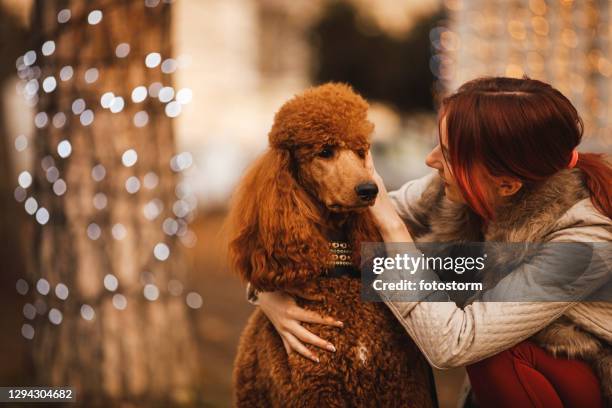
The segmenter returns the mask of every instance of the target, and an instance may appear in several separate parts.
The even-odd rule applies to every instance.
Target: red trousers
[[[604,407],[598,378],[588,364],[582,361],[556,358],[530,341],[525,341],[510,349],[469,366],[467,370],[476,400],[482,408],[528,407],[547,408],[597,408]]]

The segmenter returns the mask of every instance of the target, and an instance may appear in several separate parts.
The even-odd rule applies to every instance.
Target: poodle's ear
[[[327,244],[317,227],[321,217],[318,209],[312,200],[297,182],[291,170],[291,156],[288,150],[271,148],[252,165],[236,190],[229,216],[230,237],[229,252],[231,265],[244,279],[260,290],[274,290],[300,287],[322,272],[328,254]]]
[[[382,238],[370,212],[367,211],[354,218],[352,224],[349,228],[353,233],[349,239],[354,250],[354,254],[353,263],[355,267],[360,268],[361,264],[361,244],[367,242],[382,242]]]

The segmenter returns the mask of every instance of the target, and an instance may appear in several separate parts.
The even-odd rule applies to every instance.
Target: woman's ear
[[[498,195],[502,197],[507,197],[511,196],[515,194],[522,188],[523,184],[520,180],[512,177],[504,176],[494,178]]]
[[[291,156],[289,151],[272,147],[252,165],[236,190],[228,218],[230,233],[229,253],[231,265],[241,276],[259,290],[275,290],[301,286],[322,272],[322,257],[327,257],[327,244],[318,228],[321,218],[318,208],[297,182],[291,170]]]

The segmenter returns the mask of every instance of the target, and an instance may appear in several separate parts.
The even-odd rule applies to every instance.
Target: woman
[[[439,123],[440,143],[427,157],[426,163],[438,172],[410,183],[389,195],[372,166],[380,191],[376,204],[370,208],[385,242],[411,242],[416,238],[425,242],[458,241],[523,242],[612,242],[612,167],[599,155],[576,152],[582,136],[582,122],[569,100],[549,85],[532,79],[484,78],[469,82],[443,101]],[[612,343],[612,304],[563,301],[543,303],[525,302],[473,303],[461,308],[452,302],[388,302],[388,305],[433,366],[443,368],[466,366],[476,399],[481,406],[600,407],[610,394],[609,378],[599,380],[593,367],[579,358],[557,358],[536,344],[562,322],[570,332],[579,333],[605,349]],[[302,342],[332,351],[332,345],[304,329],[299,322],[338,324],[332,317],[319,316],[298,307],[290,296],[279,292],[258,293],[258,303],[277,329],[288,352],[295,351],[309,358],[317,358]],[[602,371],[608,370],[609,357],[604,354]]]

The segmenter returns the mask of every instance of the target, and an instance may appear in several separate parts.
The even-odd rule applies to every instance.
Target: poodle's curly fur
[[[318,351],[321,362],[317,364],[294,353],[287,355],[278,333],[260,310],[255,310],[241,337],[234,371],[235,405],[242,407],[296,406],[353,407],[429,407],[435,405],[435,394],[430,368],[421,353],[390,312],[382,303],[367,303],[360,300],[360,280],[345,276],[328,277],[329,240],[347,240],[357,250],[362,242],[382,240],[365,205],[359,205],[353,184],[367,181],[364,160],[373,126],[367,119],[368,103],[345,84],[326,84],[308,90],[285,103],[276,115],[269,137],[270,147],[248,171],[236,191],[229,216],[230,232],[230,259],[235,270],[258,290],[282,290],[295,294],[298,304],[307,309],[338,318],[344,322],[344,328],[305,324],[306,328],[335,345],[337,353]],[[333,158],[321,158],[322,149],[333,150]],[[359,268],[360,260],[357,252],[353,260],[355,268]],[[312,301],[312,295],[317,295],[320,300]]]

